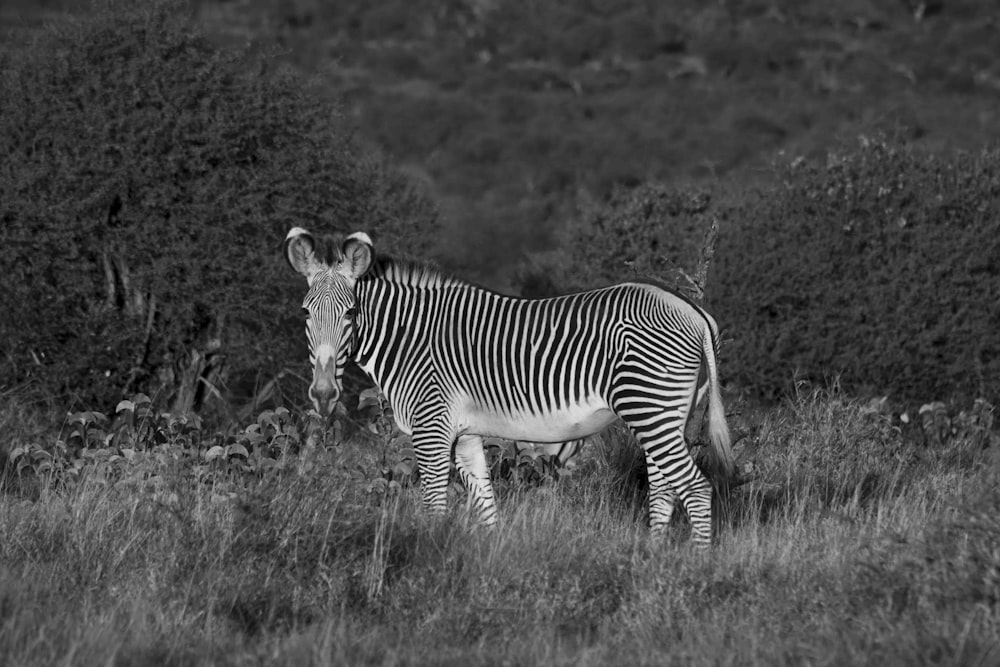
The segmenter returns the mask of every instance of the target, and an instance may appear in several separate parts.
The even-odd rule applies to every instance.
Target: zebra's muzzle
[[[314,370],[314,377],[313,382],[309,389],[309,395],[314,407],[321,415],[328,416],[333,410],[339,398],[341,392],[335,377],[332,363],[330,368],[317,364]]]

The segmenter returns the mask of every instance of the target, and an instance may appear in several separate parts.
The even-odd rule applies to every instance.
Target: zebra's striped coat
[[[646,454],[650,486],[650,524],[655,531],[666,527],[678,495],[689,513],[696,542],[708,542],[711,534],[711,496],[708,482],[696,467],[683,440],[683,429],[695,395],[702,360],[707,364],[710,438],[725,465],[733,463],[715,370],[719,329],[707,312],[662,288],[642,283],[624,283],[597,290],[547,299],[527,300],[495,293],[417,265],[374,259],[370,238],[356,233],[321,260],[314,239],[298,227],[285,240],[288,260],[311,285],[303,304],[310,317],[307,330],[315,373],[310,393],[321,411],[337,399],[344,362],[352,357],[378,385],[391,404],[400,429],[411,434],[422,479],[425,506],[432,512],[444,511],[451,452],[482,522],[490,525],[498,519],[482,448],[483,436],[542,442],[564,442],[596,433],[620,416],[637,436]]]

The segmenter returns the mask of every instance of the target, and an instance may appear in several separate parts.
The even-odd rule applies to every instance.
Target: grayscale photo
[[[1000,0],[0,0],[0,666],[717,666],[1000,665]]]

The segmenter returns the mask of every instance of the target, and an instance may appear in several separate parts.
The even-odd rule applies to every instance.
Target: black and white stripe
[[[436,513],[444,510],[453,443],[455,460],[482,522],[491,525],[498,518],[482,451],[482,436],[563,443],[591,435],[618,415],[632,429],[645,451],[650,485],[650,525],[655,532],[666,528],[678,497],[690,516],[694,541],[707,544],[711,537],[711,492],[707,481],[694,464],[683,438],[684,426],[695,395],[702,361],[707,365],[710,439],[724,464],[731,467],[732,457],[718,387],[716,361],[719,336],[715,322],[704,310],[656,286],[633,282],[549,299],[528,300],[495,293],[416,265],[382,259],[357,268],[357,256],[371,257],[369,240],[366,256],[349,237],[342,256],[355,256],[354,269],[344,269],[347,259],[317,268],[301,258],[311,246],[290,236],[290,263],[312,280],[306,304],[311,314],[309,340],[313,356],[323,344],[338,350],[337,379],[342,372],[342,356],[348,353],[373,378],[390,402],[400,427],[412,433],[423,485],[425,506]],[[322,360],[314,358],[316,384]],[[354,318],[345,317],[346,308],[357,310]]]

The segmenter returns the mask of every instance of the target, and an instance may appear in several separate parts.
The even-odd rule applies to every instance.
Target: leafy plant
[[[10,287],[0,294],[0,341],[4,382],[24,383],[67,406],[110,405],[137,391],[163,397],[177,413],[197,412],[210,396],[238,395],[246,379],[275,373],[299,354],[301,331],[291,316],[302,289],[274,251],[290,226],[306,224],[331,232],[363,229],[378,236],[381,249],[418,255],[427,247],[435,216],[429,201],[376,154],[353,139],[350,124],[326,97],[263,50],[248,47],[220,49],[199,31],[180,0],[139,3],[110,0],[87,12],[53,21],[32,40],[12,40],[0,50],[2,111],[0,181],[0,258]]]
[[[557,481],[572,474],[572,470],[561,465],[556,455],[550,452],[546,448],[529,443],[515,441],[488,439],[485,443],[486,458],[492,479],[495,484],[509,484],[515,486],[537,486]]]
[[[993,334],[1000,325],[998,309],[987,307],[1000,292],[1000,150],[941,157],[920,153],[880,136],[862,137],[856,145],[830,155],[826,162],[799,160],[778,166],[782,186],[760,191],[757,196],[727,213],[711,283],[712,304],[731,344],[723,349],[725,376],[770,398],[782,394],[793,379],[807,380],[818,386],[835,376],[848,392],[891,393],[893,398],[924,402],[933,397],[982,398],[995,402],[1000,395],[1000,340]]]
[[[925,402],[933,396],[996,401],[1000,395],[1000,341],[990,333],[1000,328],[1000,312],[982,306],[1000,292],[1000,264],[996,260],[1000,235],[1000,150],[940,157],[920,153],[877,135],[831,155],[825,164],[799,160],[779,165],[780,187],[764,187],[742,201],[713,204],[708,194],[650,185],[618,190],[605,207],[595,207],[576,228],[566,231],[559,251],[537,255],[521,276],[521,291],[537,296],[598,286],[637,276],[686,290],[709,220],[720,219],[719,243],[707,279],[706,304],[723,330],[722,378],[758,396],[774,400],[803,380],[819,386],[836,377],[847,392],[892,393],[894,399]]]
[[[8,465],[16,476],[32,475],[50,487],[72,485],[82,480],[119,486],[157,487],[163,483],[162,475],[169,469],[200,481],[228,489],[245,477],[258,477],[298,467],[299,463],[295,458],[305,444],[310,425],[309,417],[297,421],[284,406],[261,412],[255,422],[236,432],[206,431],[199,417],[160,411],[155,408],[147,395],[138,394],[120,402],[113,419],[95,410],[68,414],[63,434],[49,447],[33,443],[17,446],[10,452]]]
[[[617,187],[606,204],[596,205],[585,211],[579,224],[562,230],[558,250],[548,253],[538,253],[520,272],[520,291],[526,296],[538,297],[600,287],[630,279],[655,280],[668,286],[685,289],[691,286],[691,277],[696,271],[702,246],[714,212],[710,192],[698,189],[677,189],[657,183],[646,183],[631,188]]]
[[[379,476],[375,477],[368,477],[366,487],[369,492],[381,495],[398,493],[404,486],[414,483],[418,478],[418,471],[415,454],[410,437],[399,430],[395,422],[393,411],[388,401],[376,387],[371,387],[360,392],[359,397],[358,409],[366,423],[367,429],[375,441],[375,446],[380,449],[377,463]]]

